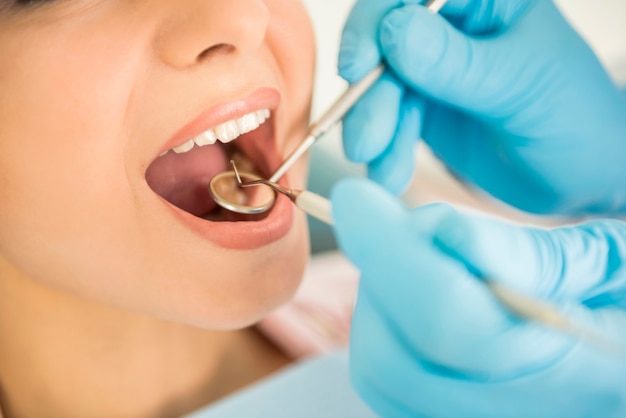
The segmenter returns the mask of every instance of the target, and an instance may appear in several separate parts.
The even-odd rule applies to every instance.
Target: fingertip
[[[354,108],[349,111],[342,121],[342,128],[343,148],[346,158],[355,163],[366,164],[376,157],[380,149],[385,147],[386,143],[382,136],[370,135],[375,129],[375,123],[370,115],[368,103],[358,103]]]
[[[398,146],[394,143],[391,150],[390,150],[374,160],[368,165],[368,177],[380,185],[394,195],[398,196],[404,193],[410,185],[414,175],[416,163],[415,160],[415,150],[413,144],[403,147]]]
[[[351,83],[355,83],[361,79],[370,71],[381,62],[381,53],[379,49],[377,37],[378,23],[385,12],[387,6],[382,7],[378,0],[367,0],[356,2],[349,15],[342,32],[340,45],[338,65],[339,75]]]
[[[364,95],[347,114],[343,121],[343,139],[344,151],[347,158],[358,163],[369,163],[378,157],[387,149],[395,134],[401,108],[404,89],[400,83],[389,73],[385,73]]]
[[[395,135],[384,153],[371,162],[368,167],[368,177],[384,187],[395,195],[400,195],[408,189],[415,173],[416,163],[416,144],[420,136],[423,107],[423,102],[421,98],[413,94],[407,94],[404,98]]]
[[[412,181],[415,168],[415,163],[408,159],[401,163],[385,158],[383,159],[377,159],[368,166],[368,178],[380,185],[394,195],[399,196],[406,192]],[[391,170],[389,166],[393,166]]]
[[[407,141],[400,137],[396,136],[386,151],[381,155],[368,164],[368,177],[391,193],[396,196],[402,195],[409,187],[415,174],[416,164],[415,153],[416,155],[415,141],[411,139]]]
[[[358,82],[377,66],[381,61],[381,56],[376,44],[360,36],[347,28],[343,33],[341,40],[338,59],[338,75],[352,84]]]
[[[447,28],[445,20],[440,16],[432,13],[422,7],[414,5],[410,5],[392,11],[382,20],[379,30],[379,38],[384,55],[390,65],[404,77],[413,78],[419,69],[430,68],[440,60],[442,52],[446,50]]]
[[[384,17],[381,22],[379,28],[379,39],[382,46],[388,50],[392,47],[398,44],[406,38],[406,30],[413,18],[412,13],[414,13],[415,7],[407,7],[409,6],[393,10]]]

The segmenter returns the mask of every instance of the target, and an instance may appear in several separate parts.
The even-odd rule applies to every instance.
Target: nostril
[[[179,2],[160,2],[163,6],[163,17],[156,25],[153,41],[154,52],[158,60],[175,69],[186,69],[215,58],[228,59],[248,54],[258,50],[265,39],[270,21],[270,14],[264,0],[232,0],[216,1],[198,0],[189,2],[189,7],[180,7]]]
[[[226,55],[232,53],[235,49],[234,45],[222,43],[221,44],[217,44],[210,47],[202,51],[196,58],[197,62],[205,61],[207,59],[212,56],[219,55]]]

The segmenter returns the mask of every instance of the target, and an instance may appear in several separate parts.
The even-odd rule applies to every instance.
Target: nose
[[[168,2],[175,7],[168,9],[168,15],[157,35],[156,47],[161,60],[172,67],[179,68],[188,68],[220,54],[242,55],[258,48],[264,40],[270,19],[270,13],[263,0],[193,0]]]

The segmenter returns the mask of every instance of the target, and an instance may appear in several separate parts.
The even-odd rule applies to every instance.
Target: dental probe
[[[250,187],[263,185],[268,187],[275,191],[288,197],[295,205],[306,213],[323,222],[329,225],[333,225],[332,218],[332,210],[331,203],[328,199],[309,191],[292,189],[284,187],[278,184],[265,179],[259,178],[249,173],[241,172],[237,169],[235,162],[231,160],[232,167],[240,187]],[[246,182],[242,181],[242,177],[253,178],[257,178]]]
[[[291,153],[268,179],[269,183],[276,183],[291,167],[317,140],[324,135],[343,118],[346,114],[380,77],[385,72],[385,66],[381,63],[376,67],[360,81],[350,86],[319,119],[310,126],[302,143]],[[228,190],[228,186],[220,187],[233,181],[234,174],[231,170],[217,175],[209,182],[209,192],[213,199],[219,206],[232,212],[243,214],[257,214],[265,212],[272,207],[275,197],[255,206],[234,203],[231,196],[222,195],[221,190]],[[431,13],[437,13],[448,0],[429,0],[424,5]]]
[[[325,134],[337,123],[344,118],[346,114],[371,86],[378,80],[385,70],[384,64],[380,64],[367,74],[363,79],[349,87],[323,115],[319,120],[311,125],[305,139],[287,158],[268,180],[275,184],[285,173],[317,140]],[[440,9],[444,6],[447,0],[428,0],[424,5],[431,13],[438,13]]]
[[[288,170],[316,141],[319,138],[326,134],[335,124],[339,122],[358,100],[380,77],[384,71],[384,65],[380,64],[375,68],[361,80],[349,87],[346,91],[323,115],[319,120],[310,126],[307,135],[302,143],[294,150],[271,176],[268,180],[272,183],[276,183]]]
[[[520,319],[537,322],[547,327],[571,336],[578,340],[594,346],[614,356],[626,359],[626,344],[609,337],[591,328],[574,321],[561,312],[555,305],[538,298],[523,294],[492,280],[485,280],[486,285],[499,302]]]

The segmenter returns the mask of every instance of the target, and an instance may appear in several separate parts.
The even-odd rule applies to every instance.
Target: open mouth
[[[146,180],[151,189],[168,202],[182,210],[200,218],[211,221],[255,221],[264,219],[271,211],[256,215],[244,215],[231,212],[222,208],[215,203],[208,192],[208,185],[215,175],[231,169],[229,161],[234,160],[240,170],[250,172],[268,178],[273,165],[272,161],[277,158],[274,141],[274,130],[270,109],[260,109],[220,124],[180,143],[165,152],[150,164],[146,172]],[[232,186],[232,194],[235,198],[240,189],[234,180]]]

